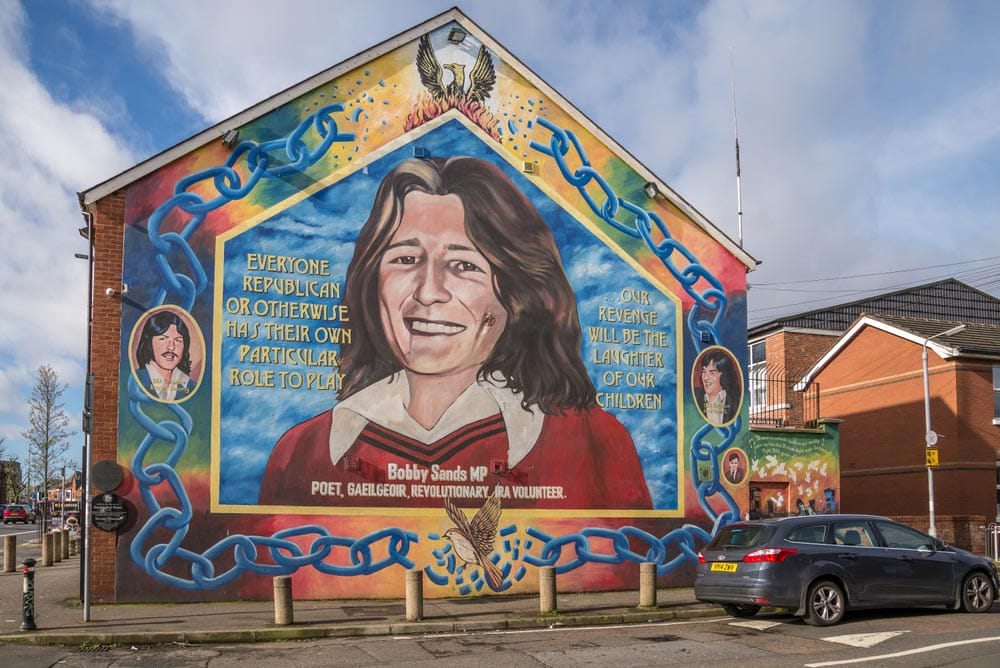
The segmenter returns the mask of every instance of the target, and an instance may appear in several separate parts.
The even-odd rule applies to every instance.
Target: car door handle
[[[909,556],[899,556],[898,558],[897,556],[897,560],[906,561],[913,561],[913,558]]]
[[[853,553],[840,553],[842,554],[837,554],[838,558],[847,559],[856,559],[857,555]]]

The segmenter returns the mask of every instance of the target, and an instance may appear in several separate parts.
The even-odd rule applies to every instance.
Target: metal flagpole
[[[743,248],[743,238],[741,182],[740,149],[738,132],[735,81],[735,71],[733,50],[730,46],[731,76],[731,86],[733,109],[736,165],[737,203],[738,210],[737,212],[738,222],[738,242],[740,247]]]

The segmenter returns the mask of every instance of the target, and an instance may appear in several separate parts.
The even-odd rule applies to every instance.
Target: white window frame
[[[764,339],[748,344],[748,392],[750,404],[750,413],[767,410],[767,374],[766,343]],[[764,354],[763,359],[755,360],[754,355],[754,349],[758,345]]]

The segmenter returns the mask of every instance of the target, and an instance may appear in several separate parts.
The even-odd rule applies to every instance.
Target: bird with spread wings
[[[503,581],[503,576],[499,568],[488,556],[493,552],[501,511],[501,506],[498,486],[470,521],[464,512],[454,504],[449,497],[445,497],[445,509],[448,516],[456,526],[447,530],[444,535],[452,544],[458,557],[466,563],[481,567],[486,581],[494,591],[498,591]]]
[[[492,59],[485,46],[481,45],[475,62],[468,76],[469,83],[466,89],[465,65],[456,63],[446,63],[442,66],[439,62],[431,46],[429,38],[425,33],[419,40],[417,52],[416,64],[422,83],[435,101],[450,101],[456,105],[463,102],[482,102],[489,97],[496,82],[496,74]],[[443,80],[443,69],[448,69],[453,75],[451,80],[446,86]]]

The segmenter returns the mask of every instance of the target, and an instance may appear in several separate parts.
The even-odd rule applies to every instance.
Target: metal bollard
[[[423,571],[420,569],[411,569],[406,572],[405,595],[405,612],[407,621],[421,621],[423,618]]]
[[[646,562],[640,564],[640,578],[639,607],[655,607],[657,604],[657,590],[656,583],[657,567],[655,563]]]
[[[53,565],[53,541],[52,534],[48,532],[45,532],[42,537],[42,567],[49,567]]]
[[[540,612],[544,614],[556,612],[557,608],[556,591],[556,583],[555,568],[552,566],[543,566],[539,568],[539,584],[540,606]]]
[[[24,566],[23,571],[24,575],[22,608],[23,620],[20,629],[26,631],[36,630],[34,602],[34,567],[36,562],[33,558],[28,558],[23,561]]]
[[[61,535],[61,558],[64,560],[68,560],[70,555],[70,542],[71,536],[69,530],[64,529],[60,531]]]
[[[13,573],[16,569],[16,535],[8,535],[4,537],[4,573]]]
[[[277,576],[273,578],[274,600],[274,613],[276,625],[289,625],[294,623],[293,602],[291,583],[291,576]]]

